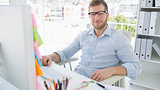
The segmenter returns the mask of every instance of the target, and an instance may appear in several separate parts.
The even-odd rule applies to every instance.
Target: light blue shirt
[[[77,52],[81,49],[82,51],[81,60],[79,64],[75,69],[75,73],[76,72],[82,75],[86,76],[90,78],[90,75],[96,71],[97,70],[106,68],[111,67],[118,66],[120,61],[123,63],[121,65],[125,67],[127,71],[127,76],[132,79],[136,79],[136,75],[140,73],[142,69],[141,65],[137,59],[135,55],[128,39],[124,34],[117,30],[113,29],[108,26],[107,28],[100,37],[97,38],[97,37],[94,32],[94,29],[93,29],[86,31],[80,33],[70,45],[61,51],[57,51],[61,59],[61,62],[68,60]]]

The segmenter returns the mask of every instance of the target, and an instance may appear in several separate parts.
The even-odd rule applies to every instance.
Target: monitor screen
[[[3,5],[5,6],[0,6],[0,50],[0,76],[21,90],[36,90],[36,73],[35,66],[33,38],[33,34],[32,17],[31,10],[30,6],[9,6]]]

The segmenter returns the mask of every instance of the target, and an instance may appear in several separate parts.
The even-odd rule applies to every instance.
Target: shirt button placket
[[[88,64],[88,66],[91,61],[92,59],[93,61],[93,57],[94,55],[95,49],[97,42],[97,38],[95,38],[91,48],[91,56],[89,61]]]

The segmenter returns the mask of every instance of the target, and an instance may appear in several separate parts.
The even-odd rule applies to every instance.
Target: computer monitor
[[[32,17],[31,10],[30,6],[8,6],[4,5],[6,6],[0,6],[0,76],[21,90],[35,90],[37,89],[36,84],[36,75],[35,64],[34,51],[33,36]]]

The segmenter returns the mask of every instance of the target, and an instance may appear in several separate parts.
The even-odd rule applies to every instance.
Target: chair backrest
[[[131,43],[132,37],[132,32],[128,31],[121,31],[129,40]]]
[[[132,36],[132,32],[126,31],[121,31],[129,40],[131,44]],[[119,64],[120,65],[123,63],[120,61]]]

